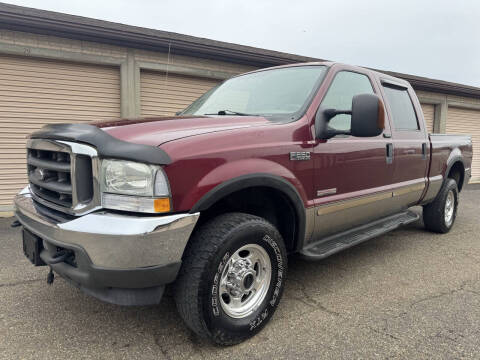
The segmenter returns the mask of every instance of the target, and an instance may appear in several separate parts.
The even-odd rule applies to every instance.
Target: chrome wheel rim
[[[453,220],[453,218],[455,203],[454,194],[452,190],[450,190],[447,195],[445,206],[444,217],[445,215],[445,222],[447,226],[450,226]]]
[[[238,249],[228,260],[222,272],[219,289],[219,298],[221,306],[224,312],[231,317],[236,318],[243,318],[250,315],[257,310],[267,295],[271,280],[272,271],[270,257],[263,247],[256,244],[248,244]]]

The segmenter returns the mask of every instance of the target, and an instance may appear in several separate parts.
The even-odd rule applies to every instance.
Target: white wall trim
[[[54,49],[23,45],[16,45],[4,42],[0,42],[0,54],[21,56],[25,57],[40,58],[74,62],[87,63],[99,65],[108,65],[119,66],[126,61],[125,57],[118,57],[94,54],[90,54],[72,51]]]

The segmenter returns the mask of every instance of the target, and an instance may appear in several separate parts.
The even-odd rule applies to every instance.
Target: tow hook
[[[52,285],[54,281],[55,276],[54,275],[52,268],[50,266],[50,270],[47,276],[47,283],[48,285]]]
[[[50,265],[53,264],[57,264],[63,262],[70,256],[74,254],[73,251],[69,250],[61,250],[59,251],[53,255],[49,262]],[[50,268],[49,272],[47,275],[47,284],[52,285],[54,281],[55,277],[52,267],[48,267]]]
[[[10,225],[10,227],[14,228],[17,227],[21,226],[21,224],[18,220],[14,220]]]
[[[67,250],[61,250],[52,256],[52,259],[49,260],[49,264],[55,264],[63,262],[71,255],[73,255],[73,251]]]

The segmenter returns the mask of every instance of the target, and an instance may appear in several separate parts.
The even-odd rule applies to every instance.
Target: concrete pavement
[[[290,259],[286,290],[280,306],[270,323],[259,335],[240,345],[224,348],[214,346],[196,337],[185,327],[177,314],[171,296],[166,295],[159,306],[129,308],[106,304],[83,294],[57,277],[52,287],[46,284],[47,267],[34,268],[22,255],[20,229],[10,229],[11,219],[0,219],[0,358],[5,359],[133,359],[235,359],[242,358],[257,359],[274,358],[297,359],[320,358],[446,358],[480,358],[480,185],[472,185],[462,192],[460,208],[454,229],[446,236],[425,232],[421,221],[358,246],[320,262],[313,263],[295,258]]]

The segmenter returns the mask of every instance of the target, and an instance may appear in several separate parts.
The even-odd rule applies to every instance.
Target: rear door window
[[[409,130],[414,131],[419,130],[418,120],[414,109],[412,101],[408,93],[407,89],[384,85],[384,92],[389,106],[392,113],[393,123],[395,130]]]

